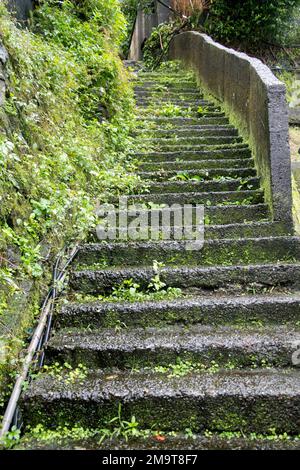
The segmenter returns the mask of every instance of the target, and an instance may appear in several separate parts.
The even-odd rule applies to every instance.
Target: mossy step
[[[254,204],[263,203],[264,199],[263,191],[259,189],[255,189],[251,190],[223,191],[211,192],[213,191],[207,192],[198,190],[194,192],[177,192],[154,193],[135,195],[128,195],[128,204],[147,204],[151,203],[160,205],[165,204],[169,205],[176,204],[186,204],[203,205],[207,206],[211,205],[238,204]],[[115,202],[113,198],[110,202]]]
[[[185,112],[193,118],[193,117],[197,118],[201,116],[201,118],[221,118],[225,117],[225,114],[221,111],[209,110],[201,113],[201,115],[195,110],[191,110],[191,112],[188,111],[188,107],[186,108],[186,112],[184,108],[182,114]],[[149,116],[153,116],[153,112],[154,111],[149,108],[145,107],[139,107],[138,110],[140,114],[141,119],[146,118]],[[158,108],[156,107],[157,116],[160,117],[160,112]]]
[[[146,163],[151,161],[156,162],[174,161],[177,162],[185,161],[190,161],[194,160],[199,161],[206,159],[216,159],[218,158],[222,160],[227,158],[232,159],[233,157],[240,158],[251,158],[251,150],[248,148],[237,148],[233,147],[219,150],[204,150],[195,152],[192,150],[183,151],[179,152],[146,152],[144,153],[140,152],[133,155],[142,163],[142,162]]]
[[[249,224],[270,218],[269,208],[267,204],[262,204],[248,205],[243,204],[239,205],[211,206],[206,206],[205,211],[206,221],[205,230],[209,230],[211,225],[228,225],[228,219],[231,225],[238,223],[245,223]],[[150,209],[139,208],[138,212],[144,211],[149,213]],[[119,210],[116,208],[116,220],[118,224]],[[171,212],[170,224],[173,224],[174,217]],[[128,220],[130,220],[128,213]],[[136,213],[132,216],[135,217]],[[125,210],[120,212],[126,212]]]
[[[133,414],[142,428],[159,427],[160,430],[183,431],[188,428],[195,432],[207,430],[214,431],[266,432],[271,428],[293,434],[298,434],[300,429],[300,375],[296,370],[263,370],[223,371],[216,373],[192,373],[183,377],[169,377],[165,374],[144,372],[138,373],[91,371],[84,380],[70,383],[65,376],[59,379],[50,375],[42,375],[32,382],[23,395],[21,407],[23,419],[34,427],[42,422],[46,426],[54,427],[60,425],[64,427],[66,422],[71,426],[102,427],[118,415],[119,406],[122,405],[122,419],[130,421]]]
[[[185,144],[179,144],[175,142],[170,145],[166,144],[154,145],[148,145],[147,150],[152,153],[156,152],[167,153],[179,153],[189,151],[196,153],[204,151],[213,151],[218,150],[220,151],[228,149],[243,149],[248,148],[247,144],[241,143],[224,143],[226,144],[218,143],[220,144],[215,143],[207,144],[209,143],[203,144],[194,144],[186,142]],[[144,147],[145,149],[145,142]]]
[[[163,148],[166,146],[191,146],[195,145],[198,146],[202,144],[215,145],[235,144],[242,143],[243,141],[242,137],[233,135],[227,136],[209,136],[202,136],[197,136],[187,137],[178,137],[170,136],[170,138],[160,137],[152,137],[148,138],[142,137],[143,144],[147,144],[151,147]]]
[[[56,323],[59,328],[77,327],[82,328],[92,328],[115,327],[122,324],[128,327],[157,327],[176,324],[190,325],[194,324],[219,325],[229,324],[238,326],[242,328],[252,325],[292,323],[299,324],[300,316],[300,294],[276,295],[254,295],[246,294],[238,296],[236,292],[232,295],[200,296],[189,298],[181,298],[174,300],[147,301],[139,302],[106,302],[96,301],[92,302],[70,303],[64,305],[56,317]],[[258,331],[264,332],[265,326]],[[143,278],[143,283],[147,282],[146,278]]]
[[[196,83],[193,81],[179,81],[166,84],[161,84],[154,81],[144,81],[142,82],[136,81],[134,85],[134,90],[138,91],[149,90],[155,91],[172,90],[177,90],[184,93],[186,91],[195,90],[195,91],[199,90]]]
[[[176,94],[171,94],[171,95],[167,92],[157,92],[152,94],[146,93],[145,94],[139,93],[135,93],[135,99],[137,102],[142,101],[149,103],[151,103],[153,100],[162,102],[167,103],[177,104],[177,102],[181,104],[185,101],[190,101],[192,104],[196,101],[200,101],[199,105],[203,105],[204,106],[208,105],[212,105],[216,104],[213,101],[205,99],[199,92],[197,93],[181,94],[180,92],[176,92]]]
[[[246,189],[250,190],[259,189],[260,185],[260,178],[254,177],[243,180],[239,179],[234,179],[222,181],[181,181],[151,182],[148,186],[148,190],[152,193],[171,193],[204,191],[207,192],[211,191],[214,192],[220,191],[224,192],[233,191],[238,191],[242,189]]]
[[[178,90],[168,90],[164,89],[160,91],[159,90],[143,89],[135,89],[134,91],[134,95],[135,97],[156,98],[163,97],[167,99],[170,98],[178,98],[179,95],[181,97],[179,98],[184,98],[188,99],[191,98],[204,99],[203,94],[197,89],[190,89],[183,92],[184,91]]]
[[[277,262],[275,263],[247,264],[228,266],[194,266],[168,267],[161,269],[160,278],[167,286],[183,288],[201,288],[209,290],[219,288],[237,288],[242,292],[248,292],[248,289],[258,289],[260,286],[268,288],[276,286],[291,287],[299,288],[300,284],[300,263],[294,263]],[[146,289],[154,275],[153,269],[149,267],[129,267],[127,268],[119,268],[91,270],[87,269],[78,271],[72,271],[70,278],[70,288],[76,291],[94,295],[107,293],[111,292],[114,287],[118,286],[125,280],[131,279]]]
[[[184,80],[188,79],[188,80],[192,79],[195,80],[192,73],[190,72],[182,71],[170,72],[156,71],[158,72],[152,71],[140,71],[137,76],[141,79],[146,78],[150,78],[154,79],[159,82],[161,80],[175,80],[179,79],[180,80],[184,79]]]
[[[228,124],[229,120],[226,116],[216,117],[215,116],[209,117],[189,117],[191,118],[185,117],[158,117],[144,116],[138,115],[136,118],[137,126],[145,127],[145,125],[160,126],[164,125],[167,126],[173,125],[177,127],[181,125],[204,125],[211,124],[209,125],[218,124]]]
[[[104,266],[143,266],[152,265],[153,259],[171,266],[185,265],[196,266],[228,265],[257,263],[298,260],[300,259],[300,239],[296,237],[279,236],[281,237],[263,238],[229,239],[211,240],[206,240],[202,249],[194,250],[186,250],[186,241],[137,241],[123,242],[86,244],[81,246],[76,259],[78,264],[87,266],[96,264],[97,268],[102,262]]]
[[[143,179],[161,181],[165,181],[175,177],[182,173],[188,177],[186,178],[191,178],[194,176],[199,176],[206,180],[211,180],[214,178],[226,177],[235,178],[245,178],[252,177],[256,176],[256,170],[253,168],[213,168],[215,169],[203,170],[187,170],[183,172],[178,171],[174,170],[158,170],[151,172],[152,171],[137,172],[138,176]]]
[[[141,450],[197,450],[264,450],[300,450],[300,438],[286,435],[285,439],[268,432],[266,435],[255,436],[251,435],[242,437],[242,433],[233,434],[230,438],[230,433],[214,434],[204,433],[204,435],[195,434],[191,437],[185,434],[167,435],[160,436],[159,431],[145,438],[141,437],[132,438],[106,439],[100,443],[101,433],[95,431],[95,438],[75,439],[63,437],[43,440],[34,438],[29,434],[26,433],[14,450],[79,450]]]
[[[259,367],[263,365],[270,367],[293,367],[292,356],[300,343],[300,329],[294,329],[289,326],[273,326],[265,327],[263,331],[256,327],[249,327],[242,329],[236,327],[199,325],[195,324],[190,327],[177,325],[157,328],[126,328],[116,331],[115,327],[91,331],[84,329],[62,330],[54,334],[47,345],[46,352],[47,363],[58,362],[62,364],[66,362],[76,369],[79,363],[91,368],[100,368],[139,369],[147,367],[161,366],[166,367],[184,362],[191,364],[187,368],[191,369],[196,368],[200,369],[214,367],[218,369],[223,367],[228,368]]]
[[[150,83],[155,85],[161,87],[172,85],[191,84],[197,87],[197,82],[195,76],[189,75],[191,76],[171,75],[163,75],[159,74],[151,76],[151,75],[138,74],[138,75],[134,81],[134,85],[136,84],[141,85]]]
[[[238,136],[238,131],[233,127],[228,125],[226,126],[208,126],[196,126],[186,127],[182,129],[172,128],[174,129],[168,129],[156,128],[155,131],[151,129],[140,130],[135,133],[136,136],[138,136],[142,133],[146,138],[148,134],[155,132],[155,137],[161,137],[174,138],[174,136],[181,137],[187,137],[218,136]]]
[[[193,99],[184,97],[183,98],[177,97],[179,98],[169,98],[167,97],[153,96],[148,98],[144,97],[136,97],[135,100],[137,106],[150,106],[159,104],[163,104],[164,106],[169,105],[177,106],[186,108],[191,107],[204,107],[210,109],[221,109],[217,107],[212,103],[206,100],[203,100],[197,97]]]
[[[250,223],[242,223],[222,225],[205,225],[205,240],[227,239],[252,238],[279,236],[288,234],[285,226],[279,222],[254,222]],[[145,218],[148,222],[150,227],[151,223],[152,211],[143,210],[138,212],[140,214],[143,212]],[[89,234],[88,242],[97,242],[98,240],[96,230],[92,230]],[[171,228],[170,230],[171,238],[173,241],[176,237],[174,233],[174,217],[171,217]],[[129,223],[136,218],[136,214],[132,215],[129,211],[126,216]],[[125,231],[119,230],[117,227],[116,232],[118,239],[120,233],[125,233]],[[119,224],[119,215],[117,212],[116,217],[116,223]],[[196,226],[192,226],[192,230],[196,232]],[[195,223],[194,219],[192,223]]]
[[[249,169],[254,168],[254,162],[253,158],[245,157],[247,158],[221,159],[214,159],[192,160],[188,160],[176,161],[168,160],[161,162],[150,161],[139,164],[139,171],[155,171],[157,172],[165,170],[174,172],[190,170],[203,170],[209,172],[210,169],[216,169],[218,172],[222,169]]]

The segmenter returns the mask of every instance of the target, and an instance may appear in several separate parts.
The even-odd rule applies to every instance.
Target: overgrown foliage
[[[209,33],[219,40],[229,43],[234,42],[250,44],[255,44],[263,42],[282,42],[287,38],[293,25],[292,19],[295,14],[297,7],[299,8],[300,4],[300,0],[280,0],[268,1],[246,0],[214,0],[212,3],[208,20],[205,25]]]
[[[272,2],[252,0],[235,1],[231,0],[194,0],[189,1],[183,0],[173,0],[172,5],[180,15],[167,24],[162,24],[153,30],[144,47],[144,54],[146,65],[153,69],[159,62],[159,57],[163,58],[167,53],[170,40],[173,35],[183,30],[197,30],[208,34],[218,41],[264,56],[263,50],[267,48],[274,43],[278,45],[298,44],[300,39],[300,0],[276,0]]]
[[[119,46],[126,35],[126,25],[118,0],[89,0],[56,2],[52,0],[40,1],[29,30],[19,29],[1,2],[0,8],[0,39],[9,53],[10,60],[7,66],[8,88],[5,104],[0,108],[0,251],[1,257],[0,280],[0,321],[5,323],[5,317],[13,295],[20,290],[20,280],[41,279],[44,274],[43,246],[59,247],[63,242],[80,237],[94,221],[93,209],[96,199],[105,200],[107,195],[130,192],[140,181],[129,173],[130,163],[128,156],[131,146],[130,130],[133,120],[133,97],[127,74],[118,56]]]

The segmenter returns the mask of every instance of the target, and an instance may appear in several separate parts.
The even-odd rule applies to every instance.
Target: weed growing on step
[[[78,293],[74,293],[74,301],[79,302],[90,302],[94,301],[111,302],[140,302],[147,301],[170,300],[182,297],[182,290],[179,288],[162,286],[163,283],[155,276],[150,282],[146,290],[139,284],[135,282],[131,279],[125,280],[117,287],[114,287],[111,295],[105,296],[101,295],[97,296],[86,295]]]
[[[21,431],[19,428],[18,430],[16,426],[13,426],[9,432],[2,438],[0,440],[0,450],[2,450],[2,448],[9,450],[14,448],[20,440],[21,436]]]
[[[170,117],[168,118],[177,117],[191,117],[192,115],[192,109],[191,107],[187,108],[184,108],[178,105],[176,105],[170,102],[171,103],[165,103],[159,107],[149,106],[144,110],[143,109],[142,114],[150,114],[157,117]]]
[[[66,362],[62,364],[55,362],[54,364],[48,365],[43,365],[43,370],[31,378],[38,378],[44,373],[51,376],[56,378],[57,380],[62,381],[67,384],[83,383],[87,376],[88,370],[86,366],[82,364],[78,364],[76,368],[73,368],[70,364]]]
[[[220,370],[220,366],[214,361],[211,361],[209,365],[198,362],[190,361],[185,361],[180,358],[178,358],[175,364],[170,364],[167,366],[155,366],[154,371],[158,373],[169,374],[167,375],[169,378],[176,377],[181,377],[187,375],[192,372],[197,371],[204,371],[208,373],[216,373]],[[221,367],[230,369],[235,367],[230,363],[227,368],[226,366]]]

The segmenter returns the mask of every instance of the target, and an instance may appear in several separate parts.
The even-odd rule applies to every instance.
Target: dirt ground
[[[300,155],[298,152],[300,148],[300,126],[291,126],[290,129],[290,141],[291,153],[291,157],[292,161],[300,161]]]

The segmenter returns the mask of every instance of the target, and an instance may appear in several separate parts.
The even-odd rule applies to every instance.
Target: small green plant
[[[86,366],[82,364],[78,364],[76,368],[73,368],[70,364],[66,362],[63,364],[56,362],[55,363],[50,365],[51,366],[45,365],[43,366],[43,370],[46,374],[54,377],[57,379],[69,384],[79,383],[83,383],[87,376],[88,370]],[[36,377],[37,377],[41,374],[37,374]]]
[[[145,434],[148,435],[148,431],[144,432],[139,429],[139,423],[133,415],[130,421],[124,420],[122,417],[122,407],[121,402],[118,407],[118,412],[117,416],[111,419],[108,423],[107,428],[100,429],[101,437],[99,443],[102,443],[105,439],[110,438],[110,439],[115,438],[124,438],[127,442],[129,438],[145,436]]]
[[[1,440],[0,438],[0,448],[2,447],[5,449],[12,449],[20,440],[21,434],[21,430],[19,429],[15,426],[13,426],[11,430],[7,433],[5,435]]]

